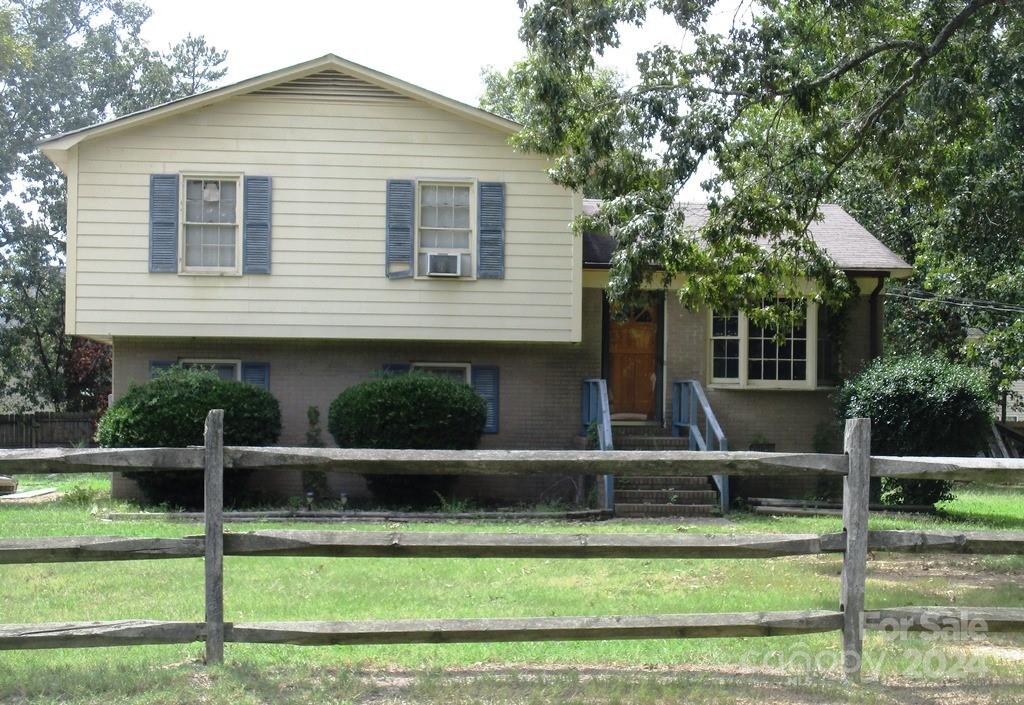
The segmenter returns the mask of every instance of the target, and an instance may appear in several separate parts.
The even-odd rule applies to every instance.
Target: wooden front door
[[[609,317],[608,357],[609,393],[612,416],[617,418],[656,419],[657,383],[658,306],[654,301],[645,305],[616,310],[612,307]]]

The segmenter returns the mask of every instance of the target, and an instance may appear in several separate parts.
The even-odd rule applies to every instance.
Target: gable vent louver
[[[407,98],[394,92],[338,71],[328,70],[272,86],[253,92],[253,95],[278,96],[285,96],[332,100],[408,100]]]

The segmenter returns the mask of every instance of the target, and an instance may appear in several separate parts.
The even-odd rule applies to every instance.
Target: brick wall
[[[346,341],[267,341],[219,339],[114,339],[113,387],[115,398],[132,383],[148,379],[150,361],[183,358],[221,358],[270,363],[270,390],[279,400],[282,411],[281,445],[305,444],[308,406],[320,407],[325,444],[334,445],[326,428],[328,407],[333,399],[347,387],[379,374],[384,364],[433,361],[496,365],[499,369],[499,433],[483,435],[480,448],[571,448],[579,432],[581,383],[583,378],[601,375],[601,291],[585,289],[583,301],[583,341],[579,344],[489,344],[454,342]],[[572,484],[564,478],[467,478],[460,483],[459,493],[474,496],[490,494],[509,499],[564,498],[571,495]],[[292,496],[302,493],[299,473],[276,473],[253,477],[258,486]],[[358,496],[366,492],[361,478],[336,478],[334,489]],[[114,484],[116,497],[137,497],[133,482],[120,478]]]
[[[752,442],[774,444],[776,452],[813,452],[815,433],[823,426],[833,422],[832,389],[795,391],[713,388],[708,384],[707,313],[687,311],[670,293],[666,301],[666,380],[697,378],[704,386],[709,402],[727,437],[730,450],[749,450]],[[803,497],[834,488],[813,478],[776,477],[772,478],[738,478],[733,481],[733,496]],[[859,297],[852,309],[842,352],[845,371],[857,371],[868,358],[870,305],[867,297]],[[671,417],[671,386],[666,396],[666,419]],[[842,452],[837,445],[832,452]]]
[[[582,378],[601,376],[602,298],[599,289],[583,289],[583,341],[579,344],[489,344],[450,342],[338,341],[282,341],[179,339],[115,339],[113,381],[114,396],[123,393],[131,382],[147,380],[150,361],[183,358],[227,358],[270,363],[270,388],[281,403],[283,419],[281,445],[302,445],[305,441],[308,405],[320,407],[325,443],[332,443],[326,427],[328,405],[344,388],[376,375],[384,364],[416,361],[467,362],[500,367],[499,433],[484,435],[481,448],[576,448]],[[777,451],[813,451],[816,429],[833,418],[830,390],[790,391],[712,389],[707,384],[707,314],[686,311],[671,293],[666,295],[665,418],[671,418],[671,380],[687,378],[700,379],[733,450],[747,450],[755,440],[774,444]],[[567,478],[477,478],[463,478],[456,490],[459,495],[510,500],[566,499],[572,497],[573,485]],[[734,496],[803,496],[820,493],[823,489],[815,479],[755,478],[734,481]],[[848,369],[857,369],[868,356],[868,297],[861,297],[853,308],[843,355]],[[275,472],[254,475],[253,482],[268,492],[289,495],[302,494],[299,473]],[[358,496],[366,494],[361,477],[339,476],[331,479],[332,490]],[[116,477],[114,495],[128,498],[138,496],[133,482]]]

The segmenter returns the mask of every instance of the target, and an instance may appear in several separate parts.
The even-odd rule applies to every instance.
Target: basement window
[[[470,384],[470,375],[471,365],[468,363],[447,363],[425,362],[417,362],[411,364],[411,368],[414,370],[447,378],[460,383]]]
[[[221,379],[231,381],[240,381],[241,377],[240,372],[241,365],[240,361],[234,360],[202,359],[182,359],[179,364],[184,368],[200,368],[209,370],[217,374]]]

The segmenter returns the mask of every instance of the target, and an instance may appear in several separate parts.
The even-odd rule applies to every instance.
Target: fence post
[[[849,466],[843,485],[843,519],[846,542],[841,579],[841,603],[840,608],[843,613],[843,666],[846,677],[852,681],[860,681],[863,659],[863,622],[868,534],[870,467],[870,419],[866,418],[846,419],[844,449],[848,456]]]
[[[206,632],[206,664],[223,664],[224,641],[223,568],[223,409],[210,410],[206,419],[204,437],[205,443],[204,494],[205,543],[205,610]]]

